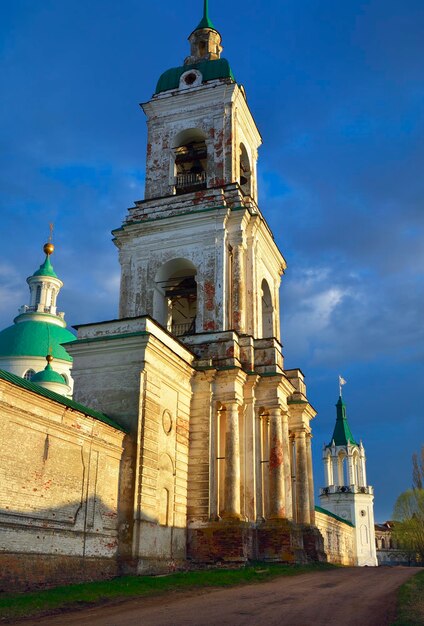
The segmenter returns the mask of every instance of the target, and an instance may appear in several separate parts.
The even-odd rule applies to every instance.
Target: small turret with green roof
[[[198,25],[190,35],[189,40],[191,48],[190,55],[184,60],[184,65],[169,69],[160,76],[155,93],[158,94],[179,88],[181,77],[191,70],[197,70],[198,74],[194,74],[194,76],[200,75],[202,84],[217,80],[223,80],[235,82],[234,76],[227,60],[221,57],[222,48],[221,43],[221,36],[215,27],[209,16],[209,7],[208,0],[204,0],[203,16]],[[194,83],[188,82],[187,86]]]

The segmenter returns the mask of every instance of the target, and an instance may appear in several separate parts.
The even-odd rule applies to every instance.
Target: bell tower
[[[141,105],[147,119],[145,198],[129,209],[122,226],[113,232],[121,266],[120,319],[78,327],[78,340],[72,348],[79,401],[121,420],[136,436],[134,462],[141,471],[131,475],[133,493],[140,494],[140,512],[130,520],[136,540],[131,546],[136,558],[145,559],[147,546],[160,545],[160,557],[185,553],[198,562],[254,558],[293,561],[320,557],[322,539],[314,525],[315,516],[310,421],[316,415],[306,396],[304,376],[300,369],[285,370],[280,336],[279,287],[286,263],[257,204],[257,160],[261,139],[241,85],[237,83],[228,61],[222,57],[221,35],[210,20],[206,1],[201,22],[189,36],[190,54],[181,65],[163,72],[149,101]],[[170,553],[163,546],[175,541]]]
[[[340,394],[336,407],[337,415],[333,436],[329,445],[325,445],[323,451],[323,458],[325,474],[325,487],[320,490],[320,503],[323,508],[354,524],[356,566],[377,566],[375,539],[373,503],[374,498],[372,486],[367,484],[365,451],[362,442],[357,443],[352,434],[347,419],[346,406]]]
[[[257,159],[261,138],[248,105],[243,87],[236,82],[228,60],[222,57],[221,36],[209,18],[208,4],[205,0],[203,18],[189,37],[190,53],[183,65],[165,71],[160,77],[153,97],[141,106],[147,117],[148,139],[146,158],[145,200],[134,203],[122,227],[114,232],[116,244],[120,250],[122,273],[120,301],[120,317],[132,317],[147,313],[174,334],[181,337],[189,334],[233,330],[258,338],[273,337],[279,339],[279,286],[286,264],[257,205]]]

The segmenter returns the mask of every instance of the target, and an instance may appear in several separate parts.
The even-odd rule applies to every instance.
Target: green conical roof
[[[335,426],[330,446],[334,442],[336,446],[344,446],[348,444],[354,445],[358,445],[354,439],[349,426],[347,419],[346,411],[346,407],[341,396],[340,395],[338,401],[336,405],[337,413],[337,417]]]
[[[209,17],[209,13],[208,0],[204,0],[204,11],[202,19],[199,24],[194,31],[207,28],[211,29],[216,30],[216,29]]]
[[[66,385],[66,383],[61,375],[53,369],[50,363],[47,363],[46,367],[41,371],[33,375],[30,382],[37,384],[42,383],[57,383],[61,384]]]
[[[38,270],[34,272],[33,276],[47,276],[51,277],[58,278],[56,274],[50,261],[50,255],[46,255],[46,259],[45,260]]]

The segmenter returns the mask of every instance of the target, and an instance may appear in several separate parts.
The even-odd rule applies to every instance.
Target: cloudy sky
[[[375,508],[377,521],[390,518],[395,497],[411,483],[411,454],[424,443],[424,244],[424,120],[423,111],[424,3],[420,0],[252,0],[248,2],[211,0],[211,17],[223,36],[224,56],[229,59],[238,82],[243,83],[264,142],[260,152],[260,205],[289,264],[281,294],[284,350],[287,368],[300,367],[306,375],[310,400],[319,413],[314,422],[314,450],[317,486],[322,484],[321,448],[332,436],[340,372],[348,381],[343,392],[354,437],[363,439],[367,454],[369,480],[376,490]],[[50,221],[55,223],[55,269],[66,284],[59,299],[69,325],[114,318],[117,313],[119,266],[110,231],[121,224],[127,208],[143,196],[146,126],[138,103],[150,99],[161,71],[180,64],[188,52],[187,37],[200,20],[202,0],[152,3],[128,0],[0,0],[1,163],[0,328],[10,324],[19,306],[28,300],[25,279],[40,263]]]

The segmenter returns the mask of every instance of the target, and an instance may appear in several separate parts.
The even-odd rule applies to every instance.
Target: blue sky
[[[424,3],[420,0],[304,0],[229,2],[211,0],[210,15],[223,37],[224,56],[230,60],[236,79],[246,87],[248,100],[264,140],[259,163],[260,205],[289,264],[281,292],[283,342],[287,368],[300,367],[306,375],[310,400],[319,413],[314,422],[314,454],[316,483],[322,485],[321,448],[331,438],[338,394],[337,375],[342,373],[349,383],[344,388],[351,430],[366,446],[369,481],[376,489],[375,512],[379,522],[390,518],[395,497],[411,484],[411,456],[424,442],[423,386],[424,378],[424,174],[423,55]],[[187,37],[200,20],[202,0],[153,3],[130,0],[3,0],[0,4],[1,158],[0,171],[1,240],[0,281],[0,328],[9,325],[19,306],[28,300],[25,279],[40,263],[50,220],[55,223],[55,269],[66,284],[59,299],[69,325],[113,318],[117,315],[119,266],[110,231],[121,224],[127,208],[143,196],[146,136],[145,120],[138,103],[150,99],[161,71],[180,64],[188,53]]]

